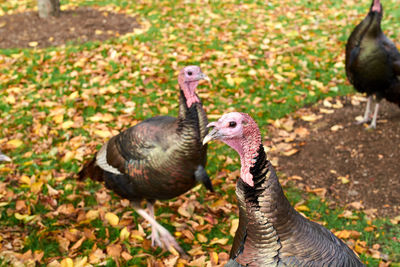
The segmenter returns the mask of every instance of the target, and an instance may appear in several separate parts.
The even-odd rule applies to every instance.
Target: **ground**
[[[337,206],[347,209],[357,209],[362,210],[371,217],[376,216],[386,216],[393,218],[399,215],[400,209],[400,178],[398,163],[400,156],[399,142],[400,138],[400,108],[383,101],[376,130],[366,130],[364,125],[358,125],[354,124],[356,117],[362,114],[365,106],[365,100],[359,95],[353,95],[346,98],[328,98],[315,105],[301,109],[293,114],[279,120],[269,121],[268,133],[265,137],[265,145],[269,149],[268,154],[276,168],[283,183],[293,182],[295,186],[306,192],[312,192],[328,200],[332,207]],[[41,193],[42,185],[40,181],[32,184],[31,188],[24,187],[27,197],[23,191],[12,195],[18,204],[6,206],[7,222],[17,221],[18,225],[6,229],[1,237],[4,242],[4,249],[19,251],[23,246],[26,250],[19,257],[35,258],[36,262],[44,262],[61,261],[66,263],[69,258],[61,260],[60,255],[67,255],[75,260],[80,260],[76,257],[83,252],[89,255],[89,261],[97,262],[108,256],[115,255],[115,249],[128,262],[132,257],[147,257],[149,262],[161,261],[160,257],[173,261],[178,259],[150,247],[150,241],[144,238],[145,234],[140,223],[134,225],[132,221],[143,222],[132,211],[128,211],[126,201],[114,199],[111,194],[99,185],[94,198],[93,192],[87,189],[93,185],[88,185],[81,191],[67,187],[71,183],[61,180],[51,186],[46,182],[45,194],[39,193],[40,197],[32,204],[25,205],[25,199],[33,200],[32,196],[37,190]],[[84,8],[80,8],[73,11],[64,11],[59,18],[52,18],[48,20],[40,20],[34,12],[0,16],[0,48],[41,48],[51,46],[61,46],[68,41],[85,42],[91,40],[103,41],[132,31],[137,25],[135,18],[121,14]],[[168,210],[165,214],[159,214],[158,219],[167,218],[173,222],[180,236],[179,240],[186,245],[190,243],[191,255],[195,255],[200,249],[206,251],[204,255],[198,255],[197,261],[204,260],[207,254],[211,258],[219,257],[219,262],[227,261],[230,247],[228,241],[226,228],[233,222],[232,218],[225,215],[238,207],[231,204],[232,200],[228,194],[214,195],[210,194],[205,197],[204,203],[215,203],[206,208],[195,199],[199,194],[197,190],[190,196],[181,196],[177,201],[163,202],[158,202],[158,209]],[[354,224],[364,222],[358,218],[354,219],[353,214],[342,213],[348,220],[345,227],[358,230],[350,230],[334,231],[351,244],[360,253],[365,253],[369,255],[379,255],[374,259],[387,259],[398,262],[398,250],[386,247],[397,242],[395,231],[390,232],[386,226],[378,226],[374,228],[360,224],[359,228],[353,228]],[[30,211],[31,207],[44,206],[52,211],[42,216],[43,220],[48,222],[54,219],[60,224],[65,226],[65,231],[57,229],[58,233],[52,230],[35,233],[25,229],[34,229],[34,221],[28,222],[32,218],[42,218],[39,210]],[[95,85],[89,88],[91,93],[87,99],[83,98],[84,94],[80,91],[78,97],[72,92],[63,95],[64,102],[60,101],[60,105],[50,111],[65,110],[63,105],[69,102],[64,99],[85,99],[82,105],[99,105],[103,100]],[[60,132],[64,124],[63,117],[59,123],[56,119],[60,114],[52,112],[48,121],[44,112],[36,112],[35,125],[40,125],[40,134],[47,135],[47,124]],[[224,193],[229,191],[233,198],[234,182],[237,178],[238,170],[231,172],[226,169],[220,171],[214,180],[216,187],[221,187]],[[232,68],[235,72],[239,69],[237,65],[233,67],[226,63],[231,61],[233,51],[237,52],[237,46],[224,46],[224,52],[214,51],[218,56],[216,61],[223,66],[215,72],[208,69],[215,78],[221,70]],[[312,77],[314,84],[327,79],[323,74],[328,74],[329,78],[334,74],[345,73],[341,70],[336,72],[338,68],[335,63],[332,73],[331,61],[343,62],[342,57],[321,60],[322,67],[318,67],[318,76]],[[123,117],[124,121],[116,126],[110,124],[106,116],[111,114],[103,110],[102,113],[90,114],[84,114],[88,118],[100,118],[104,128],[96,128],[98,133],[103,134],[108,126],[115,130],[134,122],[124,114],[119,114],[119,118]],[[159,45],[161,41],[155,40],[159,42],[146,52],[148,59],[153,59],[156,65],[162,68],[178,61],[185,62],[194,57],[175,57],[162,63],[150,54],[161,55],[165,51],[170,51]],[[236,99],[232,106],[239,108],[247,109],[251,106],[266,110],[266,106],[261,105],[265,100],[261,94],[254,98],[254,103],[250,103],[251,97]],[[223,107],[235,98],[229,98],[226,90],[222,101],[209,104],[213,100],[212,96],[205,99],[206,107],[212,113],[209,120],[215,120],[216,116],[223,109],[216,110],[214,106]],[[123,79],[130,80],[132,76],[120,77],[124,72],[120,71],[111,76],[106,74],[101,81],[100,86],[110,83],[111,87],[103,87],[108,90],[124,84],[115,82]],[[296,51],[300,50],[304,54],[308,53],[311,57],[306,60],[316,60],[322,53],[336,51],[337,47],[329,43],[316,54],[305,46],[297,46]],[[76,143],[67,141],[65,136],[50,136],[40,149],[46,151],[54,137],[55,143],[66,144],[59,147],[62,152]],[[139,242],[135,237],[131,238],[132,247],[126,247],[118,229],[131,225],[139,228],[128,228],[131,232],[144,240]],[[182,38],[183,42],[188,43],[186,39],[192,38],[198,42],[195,37],[205,32],[207,39],[213,37],[213,30],[206,31],[202,29],[194,34],[190,29],[198,29],[190,22],[190,27],[184,27],[187,38]],[[219,76],[218,83],[226,78],[228,83],[221,83],[217,88],[228,88],[230,92],[238,89],[242,82],[233,78],[229,76]],[[121,213],[121,221],[118,227],[110,227],[110,223],[104,217],[104,210],[109,212]],[[100,219],[93,219],[98,225],[92,227],[88,224],[80,224],[91,211],[100,212]],[[16,133],[10,142],[29,137],[36,138],[36,128],[32,128],[27,134]],[[82,207],[73,202],[81,193],[94,204],[86,207]],[[221,155],[218,161],[221,166],[228,167],[238,160],[234,153],[235,159]],[[310,82],[307,71],[300,72],[299,79],[293,83],[299,87]],[[262,89],[266,78],[258,75],[251,62],[244,60],[246,67],[252,68],[249,72],[256,73],[253,78],[258,79]],[[56,252],[52,250],[43,257],[47,244],[59,244],[60,250]],[[284,97],[272,102],[264,102],[272,105],[276,104],[276,109],[281,110],[286,99]],[[84,69],[93,72],[102,66],[97,64],[93,70],[89,63],[82,66],[77,66],[74,70]],[[43,68],[38,69],[44,73],[52,73],[53,65],[46,61]],[[159,107],[166,107],[166,102],[160,102],[151,107],[163,114],[168,112]],[[241,44],[241,40],[233,39],[231,35],[218,35],[224,42],[231,41]],[[215,236],[212,228],[217,228],[221,225],[225,227],[220,232],[224,234],[223,238]],[[213,56],[208,56],[209,50],[204,57],[200,57],[193,61],[212,62]],[[280,72],[267,76],[281,79],[277,85],[288,83],[285,77],[274,75],[285,72]],[[253,11],[249,25],[257,26],[264,32],[265,26],[260,23],[254,23]],[[125,105],[127,109],[133,108],[135,103],[126,101],[125,97],[119,96],[118,101],[130,103],[132,106]],[[265,53],[269,65],[278,65],[274,58]],[[31,180],[27,181],[22,179],[28,176],[22,176],[17,179],[21,185],[30,184]],[[298,209],[306,212],[306,206],[301,201],[296,204]],[[77,53],[74,57],[68,55],[70,60],[75,62],[78,55],[86,58],[86,54]],[[165,35],[172,39],[180,34],[167,31]],[[296,58],[297,54],[283,57],[288,59],[286,65],[292,64],[291,58]],[[207,215],[194,217],[193,212],[203,212],[207,209]],[[100,143],[99,138],[93,135],[92,147]],[[25,159],[30,157],[27,151],[18,161],[26,163]],[[287,42],[287,38],[277,38],[269,37],[276,42]],[[147,116],[150,112],[150,108],[142,106],[147,113],[140,114],[141,118]],[[65,123],[75,119],[75,115],[67,114]],[[110,47],[101,47],[91,53],[99,53],[100,49],[112,51]],[[122,59],[118,67],[125,71],[126,63]],[[130,46],[121,48],[131,51],[139,45],[134,44]],[[392,237],[391,241],[381,241],[384,234]],[[20,128],[10,127],[11,131],[15,128],[19,131],[27,125],[23,120]],[[328,228],[336,230],[344,227],[331,224]],[[250,56],[246,49],[240,59],[246,59]],[[333,81],[333,85],[346,83],[344,79]],[[114,107],[113,97],[107,99],[107,104]],[[67,158],[68,154],[60,154],[60,162]],[[27,217],[14,218],[17,211]],[[56,86],[55,82],[48,88],[44,88],[42,92],[51,91],[51,86]],[[94,251],[88,252],[93,247],[92,243],[100,246]],[[35,241],[41,239],[41,247],[37,247]],[[35,67],[29,66],[29,71],[36,73]],[[299,61],[294,60],[293,64],[300,64],[308,61]],[[277,34],[272,27],[268,35]],[[242,84],[247,88],[257,85],[255,84]],[[31,163],[40,163],[41,159],[36,158]],[[218,250],[213,250],[213,243],[218,244]],[[165,81],[167,75],[154,82]],[[84,120],[82,114],[78,112],[77,118]],[[263,66],[266,75],[270,66]],[[394,255],[383,256],[388,250]],[[371,229],[376,229],[372,238],[370,234]],[[201,249],[205,243],[210,244],[206,249]],[[46,99],[52,99],[54,104],[57,99],[47,96]],[[252,88],[251,94],[257,95],[257,91]],[[330,62],[329,68],[324,64],[325,60]],[[45,155],[42,162],[50,162]],[[269,43],[270,39],[260,39],[265,41],[265,45]],[[17,102],[19,101],[18,91],[15,91]],[[88,119],[88,123],[94,126],[94,121]],[[10,86],[9,91],[11,96],[14,89]],[[9,97],[7,101],[13,102],[15,98]],[[77,87],[71,87],[71,91],[80,87],[79,82]],[[310,16],[313,26],[315,21],[313,16]],[[276,27],[275,31],[281,32],[281,27]],[[87,75],[85,79],[93,79],[93,76]],[[318,42],[306,40],[312,45]],[[123,86],[131,88],[131,84],[127,83]],[[12,180],[16,185],[16,180],[11,179],[9,174],[7,179]],[[28,173],[34,181],[36,176]],[[229,27],[224,32],[232,33]],[[307,87],[311,94],[315,91]],[[72,236],[70,229],[76,230]],[[140,46],[146,43],[137,41]],[[333,44],[339,43],[333,38]],[[277,91],[279,87],[269,89]],[[220,163],[226,159],[226,165]],[[259,121],[262,116],[258,115],[257,121]],[[120,57],[117,52],[114,58]],[[161,47],[155,50],[157,54],[151,49]],[[59,185],[67,185],[61,189]],[[137,255],[131,251],[142,253]],[[244,9],[237,13],[243,14]],[[114,95],[109,92],[107,97]],[[177,50],[183,48],[177,45]],[[242,90],[238,95],[244,95]],[[393,220],[395,225],[399,220]],[[37,80],[40,84],[44,80]],[[228,172],[229,177],[224,180]],[[188,220],[192,216],[195,220]],[[204,233],[208,233],[208,240]],[[365,240],[369,238],[367,246]],[[65,62],[60,59],[61,65]],[[71,113],[74,108],[68,109]],[[257,46],[254,50],[261,49]],[[73,129],[68,132],[73,134]],[[81,139],[76,139],[79,144]],[[26,219],[26,224],[21,223]],[[52,237],[57,236],[57,241]],[[169,10],[163,6],[163,10]],[[141,86],[138,90],[144,90]],[[258,17],[259,21],[264,18]],[[170,55],[175,56],[171,51]],[[195,237],[192,232],[196,233]]]
[[[381,102],[377,126],[375,130],[366,129],[366,125],[357,125],[355,118],[363,114],[366,103],[364,97],[356,96],[333,99],[328,99],[312,107],[302,109],[288,119],[293,120],[293,132],[299,133],[294,140],[290,140],[290,132],[270,128],[272,146],[277,146],[277,151],[272,148],[271,155],[278,158],[278,169],[296,183],[298,187],[324,195],[335,203],[357,209],[361,209],[372,215],[394,217],[400,215],[400,174],[399,169],[400,147],[400,108],[386,101]],[[287,142],[283,142],[286,137]]]
[[[0,48],[18,48],[58,46],[64,44],[69,41],[84,42],[95,40],[103,41],[110,38],[119,36],[132,31],[138,25],[135,18],[122,14],[118,14],[104,11],[103,12],[90,8],[78,8],[74,10],[62,11],[59,17],[52,17],[48,19],[39,19],[37,12],[27,12],[1,16],[0,19]]]

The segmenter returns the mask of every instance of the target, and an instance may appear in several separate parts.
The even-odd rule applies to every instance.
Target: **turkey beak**
[[[205,80],[209,82],[210,84],[211,82],[211,81],[209,77],[205,74],[204,73],[200,73],[198,77],[198,80]]]
[[[214,122],[207,124],[207,127],[215,127],[204,137],[203,142],[203,146],[212,140],[218,139],[218,138],[220,135],[218,129],[214,126],[216,126],[216,123]]]

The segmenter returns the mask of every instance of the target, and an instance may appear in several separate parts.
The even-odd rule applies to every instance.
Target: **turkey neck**
[[[361,43],[364,38],[370,38],[372,39],[378,37],[382,32],[381,27],[381,23],[382,13],[379,13],[374,11],[370,11],[367,16],[355,29],[353,34],[354,34],[353,39],[355,42],[355,47],[359,47]]]
[[[273,253],[270,255],[277,255],[281,245],[281,241],[286,239],[285,231],[296,224],[296,218],[298,215],[285,196],[274,169],[268,160],[262,144],[260,144],[257,155],[254,159],[255,162],[249,171],[253,176],[254,186],[250,186],[240,179],[238,181],[236,191],[241,211],[240,220],[247,221],[251,217],[255,224],[262,225],[261,228],[268,228],[271,235],[263,239],[266,243],[270,243],[271,245],[268,253]],[[256,243],[257,235],[247,231],[246,243]],[[246,223],[243,223],[243,227],[246,227]],[[257,250],[256,245],[254,250]]]
[[[206,114],[202,106],[201,102],[197,102],[192,104],[190,108],[187,105],[185,96],[182,90],[180,90],[180,101],[179,105],[178,126],[178,133],[188,135],[192,135],[196,132],[196,138],[198,138],[200,142],[204,137],[207,133],[207,129],[206,126],[208,123]]]

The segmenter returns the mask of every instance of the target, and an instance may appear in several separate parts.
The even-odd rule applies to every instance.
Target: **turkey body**
[[[346,74],[349,80],[357,91],[368,94],[369,99],[368,110],[372,95],[376,96],[378,102],[383,98],[400,106],[400,54],[394,43],[385,36],[381,28],[381,22],[383,10],[379,0],[373,0],[370,10],[368,14],[361,23],[356,26],[348,39],[346,46]],[[366,111],[363,122],[367,121],[369,110]],[[376,105],[374,117],[376,123],[377,110],[379,106]]]
[[[266,158],[264,150],[260,145],[259,153],[254,166],[249,170],[253,175],[254,187],[250,187],[240,179],[238,179],[236,190],[239,208],[239,225],[230,254],[231,261],[224,265],[228,267],[239,266],[364,266],[352,250],[331,232],[322,226],[303,217],[291,206],[284,194],[274,169]]]
[[[173,247],[182,254],[185,254],[171,234],[154,219],[154,200],[166,200],[181,195],[192,188],[199,182],[203,183],[209,190],[213,191],[210,179],[206,172],[205,167],[207,158],[207,146],[202,144],[202,140],[207,134],[207,117],[202,105],[195,92],[199,79],[208,79],[197,66],[188,66],[181,70],[178,79],[180,91],[179,114],[177,118],[166,116],[160,116],[149,118],[111,138],[82,169],[78,175],[81,180],[88,177],[94,180],[104,182],[107,188],[113,191],[120,196],[131,201],[136,211],[143,217],[150,222],[152,229],[151,237],[153,246],[163,246],[167,248]],[[149,213],[141,208],[140,204],[142,200],[146,200]]]
[[[101,149],[91,163],[96,174],[91,176],[94,180],[104,181],[106,186],[122,197],[134,201],[139,201],[143,199],[152,200],[166,200],[180,195],[188,191],[203,179],[200,175],[205,173],[206,160],[207,146],[202,146],[201,139],[207,132],[206,126],[207,120],[205,113],[200,103],[195,103],[184,112],[184,117],[159,116],[147,119],[111,138]]]

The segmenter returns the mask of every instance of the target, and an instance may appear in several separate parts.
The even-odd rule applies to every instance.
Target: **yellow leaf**
[[[257,75],[257,71],[254,69],[250,69],[248,72],[249,75],[252,76],[256,76]]]
[[[99,216],[99,211],[97,210],[89,210],[86,214],[86,216],[85,214],[87,220],[91,221],[97,219]]]
[[[310,210],[307,206],[303,205],[298,205],[300,206],[297,206],[294,208],[298,211],[310,211]]]
[[[168,108],[166,106],[162,106],[160,109],[160,113],[164,114],[168,113]]]
[[[129,238],[130,234],[129,229],[128,231],[127,227],[125,227],[121,230],[120,235],[121,242],[122,241],[126,239]]]
[[[115,118],[111,115],[113,114],[107,113],[104,114],[100,113],[96,113],[95,115],[89,118],[89,120],[90,120],[94,122],[98,122],[100,121],[107,122],[111,121]]]
[[[79,96],[79,92],[77,91],[75,91],[69,95],[68,98],[68,99],[73,100],[74,100]]]
[[[343,126],[341,125],[335,125],[331,127],[330,130],[334,132],[339,131],[337,130],[343,129]]]
[[[8,140],[7,145],[10,146],[12,148],[16,148],[20,147],[23,143],[20,139],[13,139],[9,141]]]
[[[301,119],[305,121],[310,122],[316,121],[319,117],[315,114],[310,114],[312,115],[305,115],[301,116]]]
[[[239,219],[235,218],[237,219],[233,219],[231,222],[231,227],[229,232],[232,237],[234,237],[238,227],[239,223]]]
[[[215,238],[210,242],[210,245],[217,244],[225,245],[230,240],[227,238],[223,238],[219,239]]]
[[[69,161],[74,158],[75,154],[75,152],[73,151],[67,151],[63,158],[62,159],[63,162],[65,162]]]
[[[70,258],[65,258],[61,261],[60,266],[63,267],[74,267],[74,263],[72,259]]]
[[[61,127],[63,127],[61,128],[65,130],[71,128],[73,126],[74,122],[70,120],[68,121],[67,121],[63,123],[62,123]]]
[[[347,177],[341,176],[337,177],[338,180],[341,180],[342,184],[346,184],[350,182],[349,178],[348,180],[348,175],[345,176]]]
[[[94,134],[98,136],[103,138],[107,138],[112,136],[112,133],[110,131],[100,130],[94,130]]]
[[[232,75],[228,75],[226,76],[227,82],[230,86],[234,86],[235,82],[231,76]]]
[[[292,149],[291,149],[287,151],[282,152],[282,153],[284,156],[288,156],[288,157],[297,153],[298,151],[299,150],[294,148]]]
[[[107,214],[106,212],[105,218],[111,226],[115,226],[118,225],[119,221],[119,217],[116,215],[110,212],[108,212]]]
[[[241,77],[234,77],[233,79],[236,84],[238,85],[245,81],[245,79]]]
[[[16,103],[16,99],[15,98],[13,95],[10,95],[6,97],[5,100],[8,104],[12,104],[12,105]]]
[[[208,238],[202,234],[198,233],[197,236],[198,241],[201,243],[206,243],[208,240]]]
[[[38,44],[38,42],[34,41],[30,42],[27,44],[31,47],[36,47]]]
[[[355,251],[360,254],[364,253],[366,250],[366,248],[357,243],[354,248]]]
[[[28,222],[35,218],[35,215],[32,215],[30,216],[26,214],[23,214],[23,215],[17,212],[14,215],[16,219],[21,220],[25,221],[23,222]]]
[[[32,193],[37,194],[40,192],[41,192],[42,186],[43,186],[43,182],[41,181],[37,182],[36,182],[31,185],[31,189],[30,187]]]
[[[24,175],[22,176],[21,176],[19,180],[21,181],[19,182],[25,184],[29,185],[31,184],[31,180],[28,176]]]
[[[350,237],[351,233],[351,231],[347,230],[343,230],[335,232],[335,234],[338,238],[343,239],[348,239]]]
[[[64,121],[63,120],[64,115],[62,114],[57,114],[59,115],[55,115],[53,118],[53,120],[56,124],[60,124]]]
[[[218,262],[218,260],[219,258],[217,253],[213,251],[213,252],[210,253],[210,259],[213,265],[213,266],[217,264]]]
[[[85,257],[79,257],[75,259],[74,263],[74,267],[83,267],[88,266],[87,263],[88,259],[86,255]]]

